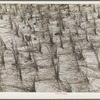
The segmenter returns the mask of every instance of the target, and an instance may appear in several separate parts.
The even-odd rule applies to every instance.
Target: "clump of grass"
[[[29,22],[27,20],[27,26],[32,30],[33,29]]]
[[[57,81],[60,92],[61,90],[61,85],[63,85],[66,92],[72,92],[72,89],[69,83],[67,81],[67,87],[64,85],[60,78],[60,70],[59,57],[57,57],[58,60],[55,67],[55,78]]]
[[[81,44],[80,46],[79,53],[78,58],[79,56],[79,60],[84,60],[85,59],[83,55],[83,52]]]
[[[72,50],[74,54],[75,52],[75,44],[73,40],[72,35],[70,31],[70,28],[69,30],[69,36],[70,42],[72,45]]]
[[[49,15],[47,18],[47,30],[49,37],[50,41],[50,45],[53,46],[54,45],[53,38],[53,33],[50,33],[49,24],[50,24],[49,21]]]
[[[65,87],[65,91],[68,92],[72,92],[72,88],[69,82],[66,80],[66,82],[67,86],[63,84]]]
[[[25,35],[25,38],[28,43],[30,43],[32,40],[31,35],[27,36],[29,35]]]
[[[54,68],[55,78],[56,79],[58,84],[59,90],[61,90],[60,87],[60,75],[59,77],[60,73],[59,75],[60,72],[59,59],[57,56],[58,61],[56,65],[54,59],[54,55],[53,50],[51,50],[46,46],[49,51],[49,56],[51,60],[52,66]]]
[[[29,36],[25,35],[25,37],[27,45],[26,50],[27,48],[28,54],[28,60],[32,60],[31,55],[31,51],[30,46],[31,48],[31,44],[32,38],[31,40],[31,35]]]
[[[51,61],[52,66],[54,67],[55,66],[54,55],[53,51],[50,45],[50,49],[49,47],[45,45],[49,52],[49,55],[48,55]]]
[[[100,63],[98,54],[96,49],[95,49],[93,44],[91,40],[91,42],[90,47],[93,51],[97,60],[98,64],[98,68],[100,69]]]
[[[15,31],[16,36],[20,37],[18,36],[20,36],[19,33],[19,25],[17,25],[14,21]]]
[[[79,52],[80,53],[76,56],[78,56],[78,60],[84,60],[84,55],[83,57],[82,49],[80,49]]]
[[[15,46],[12,40],[11,46],[12,48],[12,52],[14,57],[15,63],[14,63],[19,74],[19,77],[22,82],[22,74],[20,66],[19,57],[19,52],[17,48],[17,44],[15,42]]]
[[[32,52],[34,51],[30,52],[29,50],[29,54],[32,55],[30,57],[33,62],[34,66],[32,67],[35,67],[37,73],[39,70],[36,58],[34,53]],[[30,45],[33,49],[34,47],[32,42],[32,38],[31,38],[28,45]]]
[[[83,58],[82,52],[80,52],[81,54],[78,55],[78,57],[77,56],[77,54],[75,50],[74,55],[76,63],[76,69],[79,73],[80,71],[80,66],[78,60],[80,59],[82,59],[82,56]],[[77,58],[79,57],[80,58],[79,59]]]
[[[50,18],[49,14],[47,14],[47,31],[49,36],[50,42],[50,46],[53,46],[54,44],[53,37],[53,33],[50,32],[49,25],[50,25],[49,18]],[[48,4],[47,7],[49,13],[50,9],[49,5]]]
[[[25,12],[21,13],[20,18],[21,16],[21,20],[25,23],[25,13],[23,13]]]
[[[64,47],[63,46],[62,35],[63,37],[62,29],[64,29],[64,25],[62,19],[60,6],[59,4],[59,10],[58,15],[59,13],[58,18],[59,22],[59,26],[60,30],[59,28],[59,33],[60,37],[59,35],[60,41],[60,46],[63,50]]]
[[[24,47],[28,53],[28,58],[26,59],[31,60],[32,60],[31,53],[30,44],[29,46],[28,42],[26,42],[27,46],[25,47],[24,45]]]
[[[58,18],[59,22],[59,26],[60,30],[59,28],[60,31],[59,32],[61,36],[63,36],[62,29],[64,29],[64,25],[62,19],[60,7],[59,5],[59,10],[58,15],[59,13]]]
[[[43,24],[44,24],[43,20],[43,16],[40,9],[41,9],[39,5],[36,7],[38,7],[38,11],[40,15],[41,21],[41,25],[43,30],[44,30],[44,28]],[[45,36],[44,31],[42,31],[42,36],[44,40],[45,38]]]
[[[81,69],[81,73],[84,78],[84,81],[88,89],[88,91],[90,91],[89,88],[90,83],[88,78],[87,65],[86,63],[86,74],[84,74],[84,73]]]
[[[28,8],[29,10],[30,18],[28,20],[32,19],[33,11],[32,12],[32,7],[31,4]]]

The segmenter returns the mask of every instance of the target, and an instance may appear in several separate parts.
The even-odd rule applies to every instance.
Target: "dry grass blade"
[[[11,17],[11,14],[9,17],[9,22],[11,26],[11,29],[13,29],[13,21]]]
[[[4,53],[7,48],[6,47],[6,46],[1,37],[0,38],[1,51],[1,63],[5,68],[5,64]]]
[[[60,73],[60,68],[59,61],[59,57],[58,59],[57,66],[55,76],[56,74],[56,80],[59,81],[60,81],[60,75],[59,77]]]
[[[35,83],[36,85],[35,80],[35,76],[34,78],[31,90],[29,91],[32,92],[36,92],[36,88]]]
[[[80,72],[80,68],[78,60],[75,54],[76,65],[76,69],[79,73]]]
[[[35,55],[32,53],[32,55],[34,66],[37,72],[39,71],[38,65],[36,59]]]
[[[81,44],[80,46],[79,53],[78,57],[80,57],[77,59],[81,60],[84,60],[85,59],[83,55],[83,52]]]
[[[31,51],[29,46],[28,48],[28,60],[32,60],[31,55]]]
[[[2,77],[1,76],[2,72],[1,71],[2,71],[0,67],[0,93],[1,92],[3,92],[2,83]]]
[[[42,53],[42,46],[39,38],[39,52]]]
[[[31,34],[30,36],[25,35],[26,42],[27,46],[26,48],[28,49],[26,49],[28,52],[28,60],[32,60],[31,55],[31,48],[32,44],[31,46],[32,40]]]
[[[53,38],[53,34],[51,32],[51,35],[48,31],[49,34],[50,44],[52,47],[54,45]]]
[[[75,52],[75,44],[72,37],[70,30],[69,28],[69,36],[70,42],[72,45],[72,50],[74,54]]]
[[[63,50],[64,49],[63,45],[63,41],[61,36],[59,36],[60,38],[60,46]]]
[[[54,58],[57,58],[57,45],[55,44],[54,48],[53,46]]]
[[[100,64],[99,57],[97,51],[94,50],[95,55],[98,63],[98,67],[100,70]]]
[[[20,31],[20,32],[23,42],[25,42],[24,34]]]
[[[93,10],[96,14],[96,5],[94,3],[93,8]]]
[[[86,20],[88,23],[88,15],[86,11],[85,14]]]
[[[19,52],[17,48],[17,44],[15,42],[15,46],[12,40],[11,46],[12,44],[12,52],[14,57],[15,63],[16,68],[19,74],[19,77],[22,82],[22,74],[20,66],[19,57]]]
[[[1,63],[5,68],[5,62],[4,55],[4,51],[2,47],[1,48]]]
[[[94,20],[94,31],[95,35],[99,35],[97,33],[96,24],[95,17]]]
[[[68,16],[70,16],[70,7],[68,3]]]
[[[40,9],[41,9],[40,6],[36,6],[38,7],[38,11],[40,15],[41,21],[42,31],[42,35],[43,39],[45,39],[44,28],[43,24],[44,24],[43,20],[43,16]]]
[[[100,69],[100,63],[98,53],[93,44],[91,40],[91,42],[90,47],[93,51],[97,60],[98,64],[98,68]]]
[[[15,21],[14,23],[15,27],[15,30],[16,36],[20,37],[19,36],[19,25],[16,25]]]
[[[48,55],[51,61],[52,66],[55,67],[54,54],[53,49],[52,51],[52,47],[49,48],[49,47],[45,45],[48,50],[49,54],[50,55]]]
[[[61,36],[63,36],[62,29],[64,29],[64,25],[62,19],[60,7],[59,5],[59,10],[58,15],[59,13],[58,17],[59,23],[59,27],[60,29],[59,30],[61,31],[59,32]]]
[[[93,51],[95,49],[93,44],[91,40],[90,41],[90,47]]]
[[[86,39],[88,43],[89,41],[87,31],[85,29]]]
[[[77,22],[75,28],[76,32],[76,35],[79,36],[78,27]]]
[[[98,18],[100,18],[100,8],[98,6]]]

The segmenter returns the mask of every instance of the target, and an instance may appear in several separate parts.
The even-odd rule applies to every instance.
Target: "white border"
[[[100,99],[100,93],[67,93],[67,95],[61,95],[63,94],[58,95],[55,93],[44,93],[46,92],[42,93],[44,92],[40,93],[41,92],[36,93],[18,92],[1,92],[0,95],[0,99]],[[13,4],[17,3],[18,4],[100,4],[100,1],[0,1],[0,3]]]
[[[16,4],[14,3],[21,4],[100,4],[100,1],[0,1],[0,3],[3,3],[10,4],[8,3],[12,4]]]
[[[67,95],[56,95],[56,93],[44,93],[46,92],[42,93],[32,93],[18,92],[20,93],[16,92],[8,92],[4,93],[0,93],[0,99],[100,99],[100,93],[67,93]]]

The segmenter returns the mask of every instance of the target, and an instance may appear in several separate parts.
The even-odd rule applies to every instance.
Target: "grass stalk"
[[[22,74],[20,66],[19,57],[19,52],[17,48],[17,44],[14,45],[13,40],[11,44],[12,48],[12,52],[14,57],[15,63],[16,68],[19,74],[19,77],[22,82]]]
[[[36,85],[35,80],[35,76],[34,78],[31,90],[29,91],[32,92],[36,92],[36,87],[35,83]]]

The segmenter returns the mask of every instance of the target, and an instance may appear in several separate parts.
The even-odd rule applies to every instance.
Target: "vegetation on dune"
[[[0,20],[5,22],[6,20],[6,25],[0,27],[8,31],[3,33],[2,31],[0,34],[1,34],[0,39],[0,66],[4,66],[6,68],[4,69],[0,68],[0,91],[3,91],[1,81],[2,83],[3,79],[1,76],[3,71],[6,74],[2,77],[4,77],[9,74],[4,71],[14,70],[13,73],[17,72],[17,74],[22,84],[18,87],[24,91],[33,92],[38,92],[37,88],[39,84],[44,84],[44,88],[45,84],[49,84],[49,87],[52,88],[52,91],[67,92],[74,92],[74,91],[78,92],[82,91],[83,92],[89,92],[93,90],[90,87],[91,83],[89,79],[88,72],[88,68],[90,71],[90,69],[94,71],[95,68],[91,67],[88,63],[86,56],[89,51],[89,50],[94,53],[97,62],[97,66],[96,68],[100,70],[100,65],[98,45],[100,45],[98,41],[97,36],[99,37],[98,27],[99,27],[97,22],[100,18],[100,7],[95,5],[81,4],[69,5],[71,4],[45,4],[47,5],[41,4],[2,4],[4,5],[0,5],[1,13],[0,17],[1,19]],[[9,64],[13,63],[12,62],[14,59],[14,63],[12,65],[16,67],[11,68],[13,67]],[[11,45],[9,45],[8,41],[11,41]],[[9,40],[9,37],[5,38],[9,35],[11,40]],[[89,8],[88,12],[85,8]],[[43,91],[47,91],[45,87]],[[18,85],[20,84],[16,82],[17,86]],[[13,59],[13,60],[9,60],[10,58]],[[10,61],[9,63],[8,65],[8,61]],[[8,19],[4,18],[7,17]],[[32,81],[30,80],[33,79]]]

